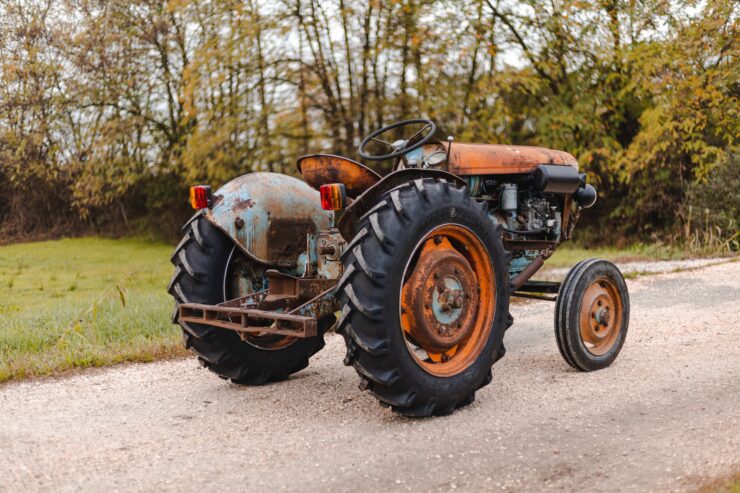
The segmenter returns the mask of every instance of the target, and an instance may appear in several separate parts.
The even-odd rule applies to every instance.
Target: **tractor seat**
[[[346,188],[347,196],[354,199],[382,179],[379,175],[362,164],[347,158],[340,156],[325,154],[316,154],[300,157],[297,162],[298,169],[306,183],[314,189],[319,190],[320,186],[329,183],[343,183]]]

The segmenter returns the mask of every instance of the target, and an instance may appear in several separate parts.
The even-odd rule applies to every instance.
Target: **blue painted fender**
[[[261,172],[243,175],[227,183],[214,193],[212,208],[206,209],[205,217],[226,234],[251,258],[261,263],[290,270],[298,274],[302,272],[308,259],[315,263],[316,257],[315,244],[319,231],[333,227],[334,212],[321,209],[319,193],[302,181],[288,175]]]

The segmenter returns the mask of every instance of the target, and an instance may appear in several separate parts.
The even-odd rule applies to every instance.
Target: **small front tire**
[[[593,371],[609,367],[617,357],[624,343],[628,329],[630,306],[626,283],[619,269],[613,263],[599,259],[588,259],[579,263],[571,269],[561,287],[558,296],[555,312],[555,331],[557,344],[561,354],[567,363],[574,368],[581,371]]]

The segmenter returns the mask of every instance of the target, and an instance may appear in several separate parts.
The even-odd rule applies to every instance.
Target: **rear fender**
[[[297,275],[302,275],[305,271],[307,261],[316,264],[316,241],[320,232],[333,226],[334,213],[321,209],[319,193],[302,181],[287,175],[261,172],[243,175],[227,183],[214,193],[213,206],[204,213],[206,219],[226,234],[244,253],[257,262]]]

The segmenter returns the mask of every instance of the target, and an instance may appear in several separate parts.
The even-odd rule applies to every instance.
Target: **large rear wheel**
[[[474,201],[465,189],[442,180],[420,179],[388,191],[359,222],[359,231],[343,255],[345,271],[338,285],[339,298],[344,307],[336,329],[344,335],[347,348],[346,364],[352,364],[362,379],[362,385],[395,411],[412,416],[444,415],[474,401],[476,390],[491,382],[491,365],[504,354],[502,339],[509,322],[506,256],[498,230],[487,216],[485,205]]]
[[[184,302],[215,304],[268,288],[263,266],[253,261],[240,251],[228,237],[199,214],[192,219],[185,227],[186,234],[174,252],[171,259],[176,269],[167,291],[176,299],[173,321],[182,327],[185,345],[194,351],[203,365],[220,376],[239,384],[257,385],[282,380],[307,366],[309,358],[324,346],[323,332],[335,321],[333,315],[319,321],[319,336],[311,338],[299,339],[290,337],[261,334],[250,335],[243,340],[233,331],[178,320],[178,305]]]

